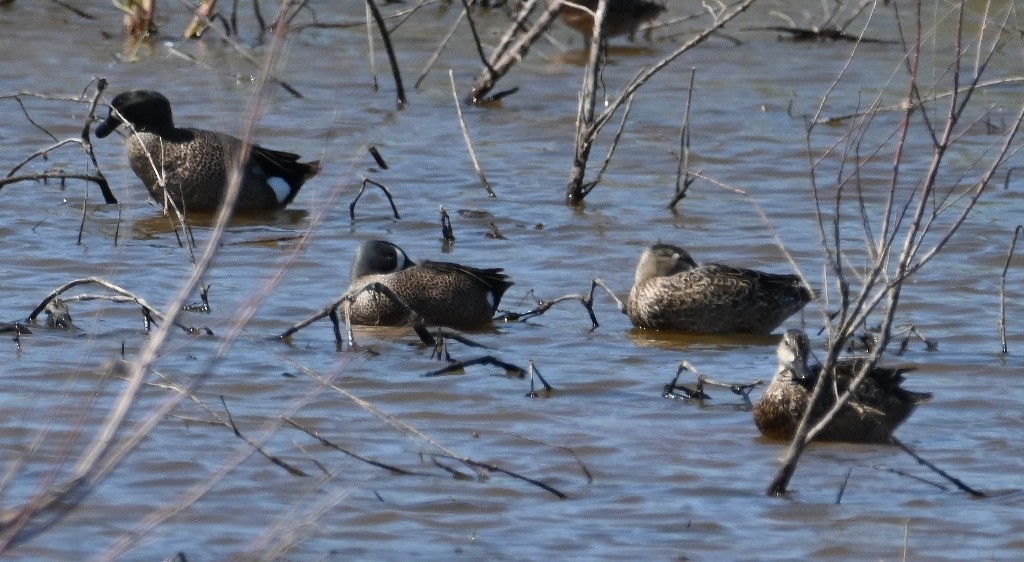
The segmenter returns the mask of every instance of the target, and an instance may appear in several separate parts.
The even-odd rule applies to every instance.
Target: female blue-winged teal
[[[130,167],[144,183],[152,197],[161,203],[166,194],[182,212],[217,212],[227,187],[229,167],[244,145],[240,139],[226,134],[198,129],[175,127],[169,100],[157,91],[135,90],[119,94],[112,101],[109,117],[96,128],[96,137],[104,138],[126,121],[135,129],[126,136],[126,146]],[[263,212],[282,209],[294,199],[305,181],[319,172],[319,161],[300,163],[298,155],[267,149],[253,145],[245,166],[241,186],[234,210],[243,213]]]
[[[425,261],[416,265],[397,245],[381,240],[366,241],[359,247],[353,262],[350,285],[346,293],[353,294],[370,283],[380,283],[390,289],[428,324],[460,328],[480,326],[491,322],[504,292],[513,284],[500,268],[482,269],[451,263]],[[353,324],[366,325],[403,325],[409,320],[408,311],[380,291],[366,290],[359,295],[350,306],[350,319]]]
[[[694,334],[769,333],[781,324],[785,319],[799,311],[814,297],[797,275],[773,274],[716,264],[697,265],[686,251],[674,245],[658,243],[649,247],[641,256],[636,270],[634,284],[629,294],[626,311],[633,324],[642,328],[675,330]]]
[[[621,35],[628,35],[631,40],[635,32],[639,26],[658,17],[667,8],[656,2],[648,0],[609,0],[607,6],[604,22],[604,32],[606,37]],[[584,35],[585,40],[589,42],[592,36],[594,24],[594,19],[591,13],[564,3],[560,16],[564,23]],[[587,8],[593,11],[597,9],[598,0],[570,0],[574,3]],[[551,5],[561,0],[548,0]]]
[[[890,368],[875,366],[868,373],[850,400],[815,439],[827,441],[886,443],[891,442],[893,431],[913,412],[917,405],[931,399],[931,394],[906,390],[900,387],[908,368]],[[793,329],[785,333],[778,347],[778,370],[754,408],[754,420],[759,430],[767,437],[787,440],[791,439],[809,403],[809,398],[821,372],[821,365],[808,366],[809,340],[804,331]],[[812,420],[819,420],[834,404],[838,395],[846,391],[850,383],[865,365],[865,358],[839,360],[835,367],[834,387],[822,388],[823,396],[813,414]]]

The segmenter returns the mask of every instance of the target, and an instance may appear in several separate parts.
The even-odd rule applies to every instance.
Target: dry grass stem
[[[481,167],[478,159],[474,150],[468,128],[465,121],[460,102],[456,89],[453,71],[449,68],[449,75],[452,93],[454,100],[461,129],[471,160],[483,187],[488,192],[488,196],[495,199],[497,196],[488,181]]]

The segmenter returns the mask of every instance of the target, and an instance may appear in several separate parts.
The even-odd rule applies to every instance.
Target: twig
[[[502,432],[508,435],[527,441],[550,447],[564,450],[574,459],[586,478],[588,484],[592,484],[594,480],[594,476],[572,447],[548,442],[531,437],[526,436],[511,432]]]
[[[396,88],[396,95],[400,107],[406,104],[407,100],[397,60],[386,25],[380,12],[373,0],[365,0],[368,8],[377,26],[386,50]]]
[[[492,472],[498,472],[534,485],[554,495],[560,499],[567,499],[568,495],[551,486],[540,481],[514,472],[503,468],[491,463],[485,463],[466,458],[463,462],[475,467],[484,468]]]
[[[668,205],[668,209],[675,209],[676,205],[685,197],[688,189],[696,178],[691,175],[689,163],[690,157],[690,135],[691,131],[690,116],[694,87],[696,68],[691,68],[690,77],[680,134],[679,144],[680,154],[676,177],[675,193]]]
[[[611,289],[599,278],[594,278],[590,291],[588,295],[578,294],[567,295],[548,301],[538,301],[538,306],[531,310],[523,313],[506,312],[500,317],[500,321],[520,322],[543,314],[559,303],[572,300],[580,302],[587,311],[592,322],[591,332],[599,327],[593,307],[595,289],[600,286],[615,300],[621,311],[625,310],[624,306]]]
[[[234,434],[263,456],[274,464],[283,468],[290,474],[294,476],[310,476],[300,469],[289,464],[278,457],[269,453],[261,446],[242,434],[238,427],[234,422],[223,395],[221,395],[220,399],[227,417],[227,421]]]
[[[363,176],[359,191],[349,206],[351,220],[355,220],[355,208],[357,203],[362,196],[368,184],[378,187],[385,195],[392,209],[394,218],[400,220],[400,216],[391,193],[389,189],[385,185]]]
[[[394,474],[401,475],[429,476],[429,473],[417,472],[408,470],[392,465],[361,456],[332,442],[320,434],[303,426],[289,417],[284,417],[283,421],[312,437],[323,445],[334,449],[360,461],[388,471]]]
[[[950,482],[959,489],[977,498],[988,497],[983,492],[976,490],[939,468],[916,453],[908,446],[894,436],[892,437],[892,443],[915,459],[918,463],[923,465]]]
[[[422,68],[420,74],[414,84],[414,88],[418,89],[420,85],[427,75],[456,31],[463,18],[467,15],[468,11],[464,8],[440,42],[437,48]]]
[[[528,397],[535,398],[541,396],[535,389],[534,380],[535,376],[542,384],[544,392],[548,395],[555,390],[543,377],[532,359],[528,360],[528,365],[530,384],[530,391],[525,395]]]
[[[500,367],[505,370],[507,375],[522,378],[526,377],[527,371],[524,369],[515,365],[501,360],[491,355],[488,355],[468,360],[451,362],[444,367],[427,373],[422,376],[427,377],[434,377],[462,372],[467,367],[477,365],[488,365]]]
[[[1016,225],[1004,266],[1000,277],[999,298],[999,311],[998,330],[1001,342],[1001,354],[1005,356],[1008,352],[1006,334],[1005,294],[1005,288],[1006,280],[1009,268],[1018,238],[1024,233],[1024,225]]]
[[[848,471],[837,493],[835,501],[835,505],[840,505],[843,496],[846,488],[850,479],[852,473],[853,467],[852,465],[848,470]]]

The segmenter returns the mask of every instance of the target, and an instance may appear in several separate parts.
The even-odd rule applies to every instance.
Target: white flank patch
[[[497,305],[495,301],[495,293],[492,291],[487,291],[486,295],[487,299],[489,305],[492,310],[496,308]]]
[[[267,184],[274,192],[278,203],[283,203],[287,198],[291,192],[291,188],[287,182],[281,177],[272,176],[272,177],[267,178]]]

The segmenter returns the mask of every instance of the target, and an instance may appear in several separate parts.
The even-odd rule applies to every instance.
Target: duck
[[[812,293],[797,275],[769,273],[717,264],[698,265],[685,250],[677,246],[659,242],[647,248],[640,257],[626,305],[626,313],[634,326],[645,329],[670,330],[692,334],[726,335],[731,334],[769,334],[813,299]]]
[[[631,41],[637,29],[643,24],[655,19],[667,9],[662,4],[648,0],[609,0],[603,25],[605,37],[609,38],[614,36],[627,35]],[[587,8],[590,12],[571,5],[560,0],[548,0],[551,5],[559,3],[563,5],[560,16],[564,23],[582,34],[588,43],[592,39],[594,24],[594,18],[592,14],[598,8],[598,0],[570,0],[575,4]]]
[[[230,166],[244,145],[242,140],[228,134],[195,128],[179,128],[175,126],[170,102],[162,93],[152,90],[134,90],[121,93],[111,100],[109,115],[95,130],[96,138],[105,138],[123,124],[128,123],[131,129],[124,138],[130,167],[143,182],[152,197],[161,204],[168,200],[184,213],[213,213],[219,209],[227,188]],[[260,213],[283,209],[294,200],[303,184],[321,170],[319,161],[299,162],[299,155],[251,145],[238,196],[233,209],[235,213]]]
[[[500,268],[477,268],[448,262],[426,261],[417,264],[396,244],[383,240],[370,240],[360,244],[353,261],[349,286],[345,294],[352,296],[349,312],[349,321],[354,325],[397,326],[408,324],[412,318],[407,309],[379,290],[373,290],[372,285],[378,283],[388,288],[422,318],[424,324],[458,328],[473,328],[490,324],[505,292],[513,284]]]
[[[919,404],[926,402],[933,397],[930,393],[910,391],[901,387],[904,380],[903,373],[912,369],[876,366],[870,369],[850,400],[815,438],[820,441],[860,443],[892,443],[894,430],[910,416]],[[772,439],[791,440],[809,402],[810,396],[822,370],[821,364],[808,365],[810,345],[807,335],[800,329],[792,329],[785,332],[777,348],[778,366],[777,372],[753,408],[753,415],[756,426],[764,436]],[[822,389],[823,395],[812,419],[818,420],[834,405],[838,395],[846,391],[852,381],[868,362],[865,358],[838,359],[834,371],[834,387]]]

